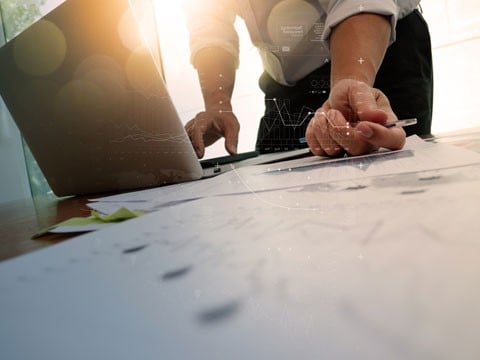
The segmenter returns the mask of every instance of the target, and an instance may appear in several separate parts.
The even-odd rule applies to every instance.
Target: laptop
[[[86,194],[149,187],[202,178],[203,172],[161,77],[160,61],[153,56],[146,32],[142,33],[137,24],[144,21],[145,14],[153,15],[150,1],[136,1],[131,8],[129,0],[67,0],[0,49],[0,92],[12,116],[55,194],[59,196]]]
[[[161,75],[162,71],[155,30],[151,31],[155,24],[153,7],[150,0],[67,0],[23,32],[0,49],[0,92],[11,114],[54,193],[58,196],[89,194],[139,189],[199,179],[205,176],[217,175],[225,171],[227,162],[257,156],[255,152],[205,161],[202,168],[173,104]]]

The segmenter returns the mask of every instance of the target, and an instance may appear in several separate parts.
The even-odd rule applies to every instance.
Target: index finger
[[[234,115],[231,120],[225,123],[223,131],[223,134],[225,138],[225,147],[228,152],[232,155],[237,154],[238,139],[240,128],[239,124]]]
[[[391,121],[396,120],[396,117],[390,109],[390,105],[388,99],[382,92],[363,83],[359,82],[350,89],[350,100],[353,111],[359,121],[369,121],[383,124],[390,120]]]

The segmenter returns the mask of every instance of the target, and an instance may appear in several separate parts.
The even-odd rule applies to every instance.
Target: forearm
[[[389,41],[391,33],[391,26],[388,18],[378,15],[366,13],[352,16],[343,21],[333,29],[330,38],[331,68],[331,85],[332,87],[339,81],[343,79],[355,79],[366,83],[372,87],[379,68],[383,60]]]
[[[231,98],[233,91],[235,81],[236,63],[236,59],[230,53],[219,47],[211,47],[200,51],[195,58],[194,66],[197,69],[206,110],[220,111],[218,110],[228,111],[232,111],[231,102]]]

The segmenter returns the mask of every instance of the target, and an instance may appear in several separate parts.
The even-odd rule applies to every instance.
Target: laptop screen
[[[32,151],[54,192],[58,195],[82,194],[140,188],[201,178],[201,168],[160,75],[161,64],[153,14],[150,1],[104,0],[67,0],[0,49],[0,92],[13,118]]]

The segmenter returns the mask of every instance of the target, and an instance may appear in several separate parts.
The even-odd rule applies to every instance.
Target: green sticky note
[[[37,238],[44,235],[53,229],[62,226],[84,226],[89,225],[93,223],[104,223],[119,222],[140,216],[144,214],[144,212],[137,211],[133,211],[123,207],[110,214],[105,215],[98,212],[92,209],[90,217],[74,217],[43,229],[33,235],[33,238]]]
[[[138,211],[133,211],[126,208],[122,207],[113,213],[104,215],[99,213],[98,211],[92,210],[91,215],[97,220],[104,222],[117,222],[125,220],[143,215],[145,213]]]

